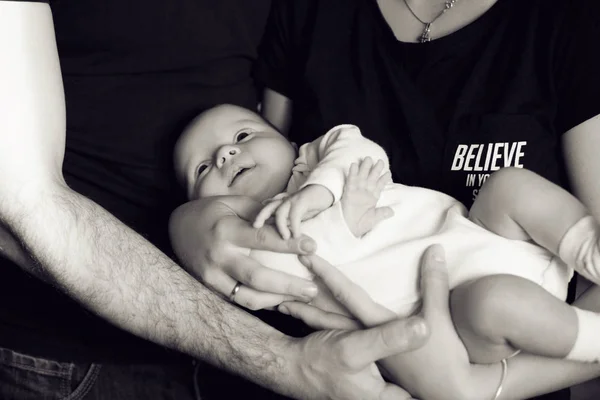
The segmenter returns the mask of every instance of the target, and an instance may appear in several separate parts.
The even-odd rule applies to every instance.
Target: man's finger
[[[421,269],[421,291],[423,299],[423,309],[425,313],[442,311],[448,309],[449,295],[449,283],[448,272],[446,267],[445,254],[443,247],[440,245],[431,245],[425,252],[422,258]]]
[[[420,347],[425,343],[428,336],[428,330],[425,321],[420,317],[411,317],[404,319],[396,319],[387,323],[365,330],[359,330],[349,333],[342,343],[343,348],[341,350],[342,356],[346,357],[345,362],[352,368],[358,369],[366,367],[371,363],[384,358],[400,353],[411,351]]]
[[[237,218],[233,218],[228,221],[227,230],[229,236],[227,238],[232,244],[239,247],[283,253],[304,254],[311,254],[315,252],[317,248],[316,242],[305,234],[297,238],[291,238],[287,240],[282,239],[276,229],[270,225],[266,225],[259,229],[255,229],[246,222]]]
[[[318,294],[318,287],[311,281],[265,267],[249,257],[243,256],[238,256],[234,261],[223,267],[223,271],[235,280],[250,288],[263,292],[293,296],[303,301],[310,301]]]
[[[349,312],[366,326],[374,326],[396,317],[394,313],[382,306],[374,302],[366,292],[347,278],[343,273],[320,257],[315,255],[309,256],[300,256],[299,259],[308,268],[321,280],[330,291],[336,300],[342,304]]]
[[[304,303],[291,301],[283,303],[278,307],[278,311],[285,314],[301,320],[309,326],[318,330],[336,329],[345,330],[353,330],[362,328],[361,324],[357,321],[339,314],[326,312],[314,306]]]

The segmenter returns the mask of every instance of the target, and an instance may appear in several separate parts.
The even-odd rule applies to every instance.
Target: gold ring
[[[242,283],[241,282],[237,282],[230,294],[229,297],[230,302],[234,303],[235,301],[235,297],[239,290],[242,285]]]

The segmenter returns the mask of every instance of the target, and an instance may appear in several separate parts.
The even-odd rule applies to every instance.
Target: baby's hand
[[[355,162],[351,165],[345,185],[343,194],[340,201],[344,217],[349,228],[356,237],[361,237],[372,229],[375,225],[384,220],[393,216],[393,210],[389,207],[383,207],[377,208],[377,203],[386,184],[392,182],[391,175],[389,171],[382,175],[381,174],[385,164],[380,159],[374,166],[371,157],[367,157],[360,162],[360,167]]]
[[[275,223],[280,233],[285,240],[290,239],[290,227],[292,236],[297,237],[301,236],[300,227],[300,222],[311,218],[332,205],[334,198],[332,193],[325,187],[317,184],[313,184],[305,187],[290,196],[283,196],[276,198],[267,204],[258,214],[253,224],[254,228],[259,228],[263,226],[266,220],[275,214]]]

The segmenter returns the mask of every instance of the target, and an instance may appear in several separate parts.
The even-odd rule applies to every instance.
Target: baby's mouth
[[[239,178],[247,172],[251,170],[251,168],[241,167],[233,174],[233,175],[229,186],[233,185],[236,181]]]

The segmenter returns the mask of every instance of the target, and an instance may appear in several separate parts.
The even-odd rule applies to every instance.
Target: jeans
[[[5,400],[175,400],[201,400],[194,384],[194,366],[191,361],[187,364],[169,365],[141,364],[128,365],[96,364],[78,364],[49,360],[18,353],[8,349],[0,348],[0,399]]]

